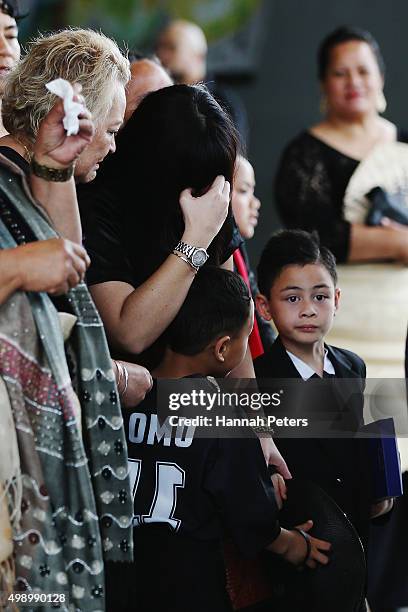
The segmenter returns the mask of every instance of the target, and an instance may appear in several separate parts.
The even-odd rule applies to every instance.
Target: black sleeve
[[[111,281],[121,281],[134,285],[132,270],[123,246],[123,229],[121,223],[122,219],[120,204],[115,196],[114,186],[109,187],[105,184],[99,183],[97,189],[93,189],[91,185],[79,185],[77,191],[83,229],[83,243],[91,259],[91,263],[87,273],[87,284],[91,285]]]
[[[348,258],[351,225],[343,217],[339,211],[342,207],[344,193],[336,193],[327,166],[324,154],[317,143],[309,142],[307,136],[296,138],[286,149],[280,161],[275,181],[275,198],[278,211],[285,226],[292,229],[299,228],[308,231],[317,230],[322,244],[331,249],[340,263]],[[339,199],[337,210],[334,202]]]
[[[206,476],[204,487],[213,498],[216,506],[221,515],[225,527],[242,553],[247,556],[254,556],[278,537],[280,533],[280,527],[277,521],[278,511],[270,478],[268,474],[263,454],[258,439],[254,437],[236,438],[220,439],[215,447],[213,459]]]

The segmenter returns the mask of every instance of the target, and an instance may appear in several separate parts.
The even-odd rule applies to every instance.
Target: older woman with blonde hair
[[[77,181],[87,182],[94,178],[100,163],[108,153],[115,150],[115,136],[122,124],[125,107],[125,87],[130,78],[129,62],[121,53],[115,42],[102,34],[84,29],[69,29],[47,36],[41,36],[30,43],[28,52],[10,76],[5,87],[2,110],[3,122],[9,134],[0,140],[0,151],[28,172],[30,162],[32,174],[36,175],[37,160],[32,160],[33,146],[39,125],[55,102],[56,96],[47,90],[46,84],[58,77],[80,85],[81,91],[80,100],[85,101],[95,126],[95,133],[90,146],[85,149],[70,169]],[[45,198],[43,206],[53,222],[56,229],[66,237],[80,242],[81,236],[78,210],[76,206],[67,207],[65,199]],[[54,175],[60,169],[58,164],[53,164]],[[76,190],[71,180],[72,196]],[[49,175],[51,183],[54,177]]]
[[[129,560],[132,548],[131,525],[133,513],[128,479],[127,458],[118,397],[134,405],[141,399],[140,382],[143,377],[145,391],[150,383],[147,371],[130,363],[127,378],[121,364],[112,364],[100,318],[82,280],[90,261],[80,243],[81,233],[73,174],[80,180],[93,180],[100,161],[115,148],[115,134],[122,123],[125,106],[125,86],[130,76],[129,65],[114,42],[100,34],[85,30],[66,30],[34,41],[15,72],[8,77],[3,105],[4,121],[10,134],[0,140],[0,262],[0,351],[1,406],[7,408],[7,428],[14,428],[19,454],[5,475],[0,469],[0,479],[9,483],[6,500],[12,521],[16,586],[19,590],[66,593],[65,600],[54,600],[63,609],[68,609],[68,603],[83,611],[104,610],[104,560]],[[44,86],[58,77],[83,86],[73,99],[86,105],[79,116],[79,133],[68,137],[63,125],[64,108]],[[6,466],[0,455],[2,470]]]

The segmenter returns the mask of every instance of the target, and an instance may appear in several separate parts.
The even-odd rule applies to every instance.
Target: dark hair
[[[225,333],[232,335],[239,333],[249,316],[251,299],[248,288],[240,276],[233,272],[212,266],[200,270],[193,282],[186,298],[178,314],[166,331],[165,336],[167,346],[177,353],[188,355],[195,355],[199,353],[213,340]]]
[[[333,280],[335,287],[337,283],[336,261],[334,256],[328,248],[321,246],[317,233],[311,233],[301,230],[282,230],[272,235],[265,247],[261,255],[260,261],[257,269],[258,279],[258,285],[261,293],[268,297],[275,281],[286,266],[293,265],[304,266],[310,264],[321,264],[326,268]]]
[[[8,15],[16,20],[22,19],[22,18],[27,16],[29,12],[25,3],[20,0],[0,0],[0,11]]]
[[[184,230],[184,223],[179,200],[180,193],[187,187],[191,187],[196,195],[204,193],[218,175],[222,175],[232,184],[234,168],[238,147],[238,141],[235,129],[229,117],[204,86],[174,85],[147,94],[117,137],[117,152],[106,160],[99,173],[100,180],[117,181],[117,194],[123,204],[125,223],[133,245],[137,229],[139,240],[146,239],[147,261],[155,260],[150,274],[162,263],[180,239]],[[210,262],[215,265],[222,263],[222,256],[232,237],[233,221],[231,209],[222,229],[209,248]]]
[[[330,63],[331,50],[338,45],[344,43],[351,41],[359,41],[367,43],[370,47],[376,59],[381,74],[385,75],[385,63],[378,43],[371,33],[366,30],[352,26],[341,26],[329,34],[321,43],[318,50],[318,77],[321,82],[325,79],[328,67]]]

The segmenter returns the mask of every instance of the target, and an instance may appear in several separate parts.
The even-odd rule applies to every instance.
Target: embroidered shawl
[[[20,457],[22,488],[21,517],[13,531],[17,588],[26,591],[65,592],[69,598],[70,608],[87,612],[104,610],[104,560],[130,561],[132,557],[132,502],[129,485],[126,446],[116,384],[102,323],[84,283],[69,292],[68,297],[72,312],[77,318],[70,349],[75,356],[77,372],[77,392],[81,402],[83,432],[80,431],[74,412],[75,397],[66,358],[63,339],[56,309],[47,294],[16,292],[0,308],[0,375],[5,383],[11,406]],[[26,239],[18,225],[18,215],[22,216],[36,240],[47,239],[57,236],[32,198],[24,176],[16,166],[0,155],[0,248],[13,248]],[[15,512],[9,495],[10,512]]]

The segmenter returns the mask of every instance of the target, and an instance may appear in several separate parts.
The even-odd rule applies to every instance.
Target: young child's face
[[[282,340],[286,347],[311,345],[322,341],[332,326],[340,295],[339,289],[335,288],[333,280],[327,269],[322,264],[309,264],[304,266],[290,265],[285,267],[272,286],[269,297],[264,304],[273,320]]]
[[[246,239],[252,238],[258,221],[260,202],[254,195],[255,183],[254,171],[252,165],[240,155],[237,159],[234,176],[232,196],[231,202],[234,216],[239,229],[242,236]]]

